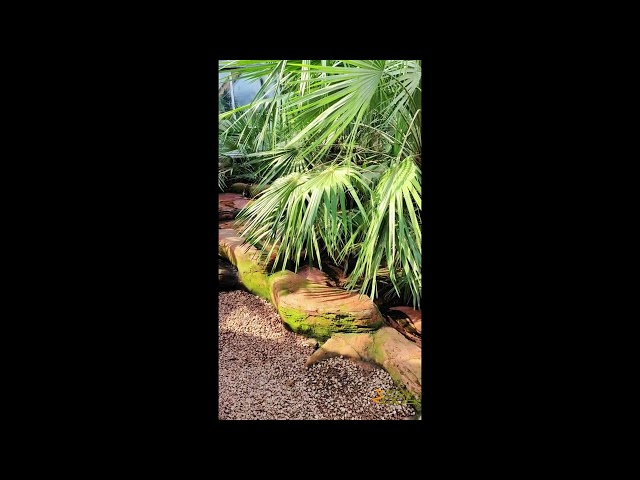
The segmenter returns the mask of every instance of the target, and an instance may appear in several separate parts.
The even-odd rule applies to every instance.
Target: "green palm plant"
[[[220,68],[234,67],[235,73],[248,79],[263,79],[264,83],[251,104],[220,114],[220,141],[228,152],[241,152],[243,161],[255,171],[260,184],[269,185],[239,216],[244,225],[241,233],[248,242],[271,246],[273,254],[278,244],[276,264],[314,262],[321,268],[320,258],[324,255],[345,266],[349,277],[346,287],[376,297],[378,280],[385,279],[396,296],[419,307],[421,295],[421,62],[416,60],[250,60],[225,63]]]

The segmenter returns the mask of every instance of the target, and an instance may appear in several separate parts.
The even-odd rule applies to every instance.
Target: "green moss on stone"
[[[336,333],[362,333],[363,328],[354,324],[355,319],[352,315],[327,313],[320,315],[310,315],[306,312],[287,307],[279,306],[278,311],[285,324],[294,332],[315,338],[320,341],[325,341]]]
[[[287,321],[287,323],[298,324],[304,322],[305,319],[309,317],[309,315],[292,308],[281,306],[278,310],[283,317],[283,319]]]
[[[383,351],[381,347],[383,342],[379,339],[377,335],[373,335],[373,342],[369,348],[369,354],[372,359],[373,360],[380,365],[383,365],[385,360],[386,360],[386,356]]]
[[[230,192],[241,194],[246,191],[248,190],[249,186],[248,184],[239,182],[231,185],[228,190]]]
[[[322,317],[311,316],[304,312],[291,308],[280,306],[278,311],[283,321],[292,331],[318,340],[324,342],[335,332],[332,325],[331,321]]]
[[[258,272],[241,273],[239,275],[240,282],[252,293],[268,301],[271,300],[267,281],[267,277],[265,274]]]
[[[361,332],[363,328],[359,328],[355,323],[356,319],[353,315],[347,314],[340,314],[326,313],[321,316],[328,320],[331,326],[335,333],[354,333]]]
[[[243,250],[241,254],[236,251],[236,255],[237,259],[236,261],[238,270],[242,270],[246,272],[256,272],[265,273],[265,278],[268,274],[264,264],[259,262],[258,258],[252,258],[253,254],[249,252],[244,253],[244,249],[248,247],[246,246],[239,247]]]
[[[250,260],[251,259],[238,258],[236,267],[238,270],[240,282],[252,293],[269,301],[271,300],[269,284],[267,274],[261,270],[260,266]]]

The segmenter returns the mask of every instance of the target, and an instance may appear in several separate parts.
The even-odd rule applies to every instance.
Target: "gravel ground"
[[[372,398],[379,396],[375,388],[390,392],[394,384],[387,372],[368,363],[357,363],[344,358],[334,357],[318,363],[307,369],[303,365],[314,350],[309,339],[286,330],[274,308],[266,301],[245,291],[237,290],[219,293],[219,419],[286,420],[389,420],[409,419],[416,413],[411,405],[386,405],[373,402]]]

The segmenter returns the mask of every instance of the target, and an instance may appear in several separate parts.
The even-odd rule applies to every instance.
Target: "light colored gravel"
[[[379,420],[408,419],[416,413],[411,405],[388,405],[373,403],[372,398],[377,397],[376,388],[388,391],[393,389],[393,381],[387,372],[368,363],[361,364],[337,357],[325,360],[306,369],[304,363],[314,350],[306,337],[287,331],[272,305],[264,300],[245,291],[219,292],[219,419],[334,420]]]

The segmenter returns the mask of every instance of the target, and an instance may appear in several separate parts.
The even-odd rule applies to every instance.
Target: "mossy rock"
[[[268,286],[268,279],[267,275],[261,272],[244,272],[239,268],[239,279],[248,291],[270,302],[270,292]]]
[[[219,255],[227,260],[237,268],[239,280],[248,291],[269,301],[270,299],[270,292],[267,272],[265,266],[258,261],[259,252],[253,247],[243,243],[243,240],[234,229],[219,229]]]
[[[228,191],[228,192],[242,194],[248,191],[250,185],[245,183],[238,182],[229,186]]]
[[[297,310],[284,307],[279,307],[278,312],[284,323],[291,331],[317,340],[323,342],[330,338],[333,333],[339,328],[331,320],[321,316],[310,316]]]
[[[341,289],[317,284],[308,280],[301,276],[289,271],[275,273],[270,278],[271,300],[284,322],[292,331],[324,341],[336,333],[360,332],[373,331],[382,326],[384,321],[377,308],[366,295],[358,299],[358,295]]]
[[[342,289],[314,283],[290,271],[286,270],[271,274],[266,263],[260,261],[259,251],[254,247],[244,244],[242,238],[234,229],[219,229],[219,255],[229,260],[238,270],[239,280],[249,292],[272,302],[286,326],[294,332],[324,341],[336,333],[350,333],[374,331],[384,325],[384,320],[377,307],[368,296],[346,291]]]

